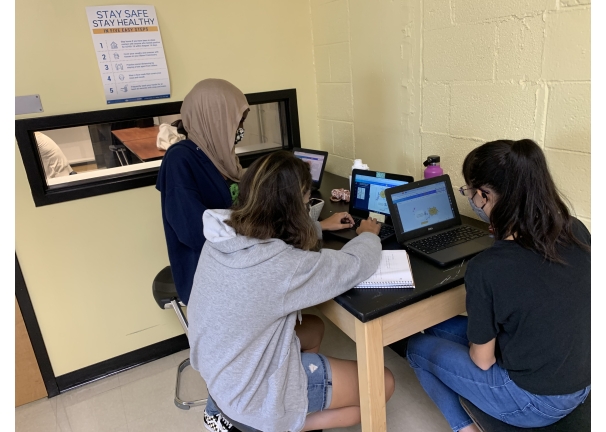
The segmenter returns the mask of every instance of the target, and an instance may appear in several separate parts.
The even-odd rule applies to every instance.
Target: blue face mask
[[[475,214],[479,216],[481,220],[487,223],[490,223],[490,218],[486,214],[483,209],[485,205],[480,208],[476,206],[472,198],[468,198],[471,207]]]

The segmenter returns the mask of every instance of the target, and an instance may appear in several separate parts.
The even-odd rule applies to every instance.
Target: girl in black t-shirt
[[[530,140],[488,142],[472,151],[465,158],[462,171],[467,185],[459,189],[468,199],[475,213],[491,226],[495,239],[494,246],[476,256],[469,263],[465,274],[467,317],[458,316],[409,339],[407,357],[423,387],[442,412],[454,431],[472,432],[478,430],[459,403],[459,394],[493,417],[519,427],[539,427],[551,424],[564,417],[585,400],[590,390],[590,305],[591,291],[590,234],[584,225],[571,215],[559,194],[548,169],[544,154],[537,144]]]

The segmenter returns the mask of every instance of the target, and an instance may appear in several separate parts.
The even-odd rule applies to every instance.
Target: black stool
[[[152,286],[153,297],[161,309],[168,309],[173,308],[184,330],[187,337],[188,335],[188,322],[181,308],[186,306],[180,300],[174,283],[170,266],[167,266],[158,273],[154,279]],[[208,399],[203,399],[191,401],[182,400],[179,395],[181,374],[186,367],[190,365],[190,359],[188,358],[181,363],[178,367],[175,394],[174,402],[177,407],[186,410],[193,406],[205,405]]]
[[[585,401],[581,404],[567,416],[553,424],[545,427],[535,428],[521,428],[509,425],[483,412],[469,401],[462,397],[458,397],[463,408],[482,432],[583,432],[591,430],[591,408],[590,404],[591,392]]]

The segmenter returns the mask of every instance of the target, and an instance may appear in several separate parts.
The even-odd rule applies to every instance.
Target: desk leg
[[[356,340],[359,384],[362,427],[362,432],[386,432],[386,410],[384,376],[384,361],[382,319],[379,318],[365,323],[355,320]]]

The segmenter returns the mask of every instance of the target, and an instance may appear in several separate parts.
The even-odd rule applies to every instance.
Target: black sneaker
[[[204,414],[204,424],[206,429],[210,432],[237,432],[238,430],[228,421],[219,413],[219,414],[212,416],[205,411]]]

